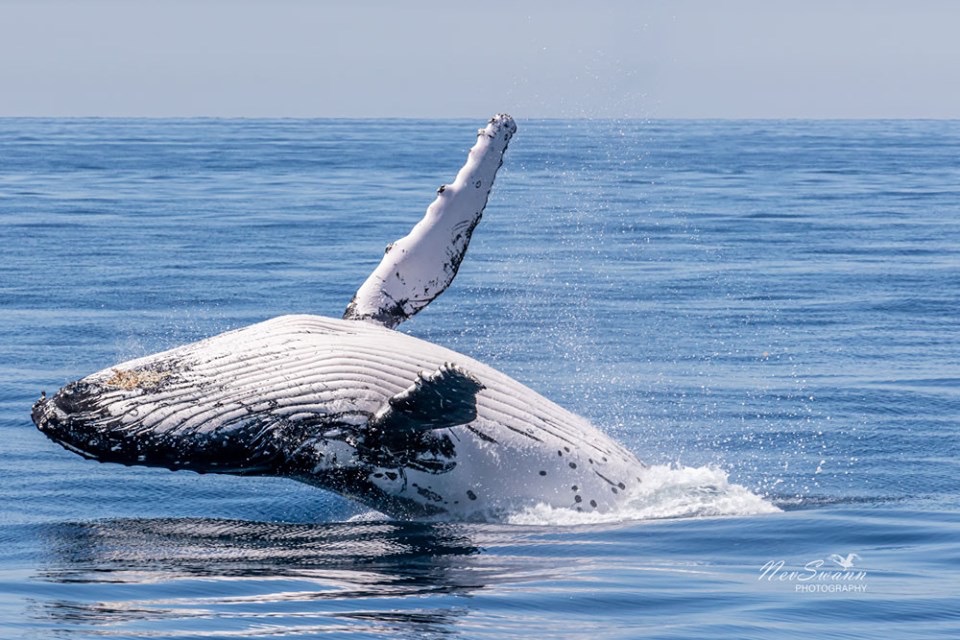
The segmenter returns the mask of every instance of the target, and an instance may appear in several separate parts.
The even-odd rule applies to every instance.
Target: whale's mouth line
[[[88,460],[100,461],[99,457],[84,450],[76,446],[65,440],[58,439],[55,441],[65,449],[79,455]]]

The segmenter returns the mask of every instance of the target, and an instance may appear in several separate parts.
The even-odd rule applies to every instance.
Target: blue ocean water
[[[479,121],[5,119],[0,126],[0,638],[188,637],[603,638],[956,638],[960,628],[960,121],[632,121],[522,121],[455,285],[402,330],[484,360],[608,430],[657,470],[656,483],[627,511],[597,522],[542,509],[497,524],[384,521],[340,497],[290,481],[210,476],[98,464],[63,450],[32,427],[29,412],[38,395],[111,364],[292,311],[337,316],[392,240],[403,235],[463,162]]]

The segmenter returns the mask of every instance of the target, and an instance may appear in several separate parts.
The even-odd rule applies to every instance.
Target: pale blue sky
[[[945,0],[780,2],[775,0],[571,2],[480,0],[474,3],[447,1],[167,0],[0,0],[0,116],[486,117],[501,109],[522,118],[547,117],[768,117],[848,118],[877,117],[960,118],[960,2]]]

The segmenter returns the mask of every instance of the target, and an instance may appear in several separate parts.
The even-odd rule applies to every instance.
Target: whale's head
[[[183,399],[184,392],[176,390],[177,378],[172,369],[144,368],[139,370],[117,369],[93,375],[66,385],[49,398],[43,393],[32,407],[32,419],[39,430],[65,448],[90,459],[129,465],[160,466],[176,470],[187,469],[202,472],[237,473],[262,473],[275,468],[282,456],[279,435],[266,428],[262,420],[226,420],[204,421],[202,416],[211,409],[195,398]]]
[[[40,431],[56,442],[68,449],[85,457],[98,459],[101,453],[105,454],[113,448],[108,443],[103,442],[106,432],[98,428],[96,417],[97,410],[95,398],[99,395],[99,387],[79,381],[66,385],[52,397],[47,397],[45,392],[41,392],[41,396],[33,405],[31,414],[34,423]]]

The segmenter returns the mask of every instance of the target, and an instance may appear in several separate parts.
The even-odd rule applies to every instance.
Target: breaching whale
[[[499,113],[481,131],[454,183],[439,187],[436,199],[408,235],[388,246],[381,262],[349,303],[342,319],[305,315],[283,316],[149,356],[122,363],[68,384],[49,398],[42,395],[32,408],[32,420],[43,433],[71,451],[99,461],[210,473],[288,477],[334,491],[395,518],[447,517],[458,519],[494,519],[537,504],[603,513],[617,508],[642,479],[644,466],[632,453],[585,420],[498,371],[467,356],[397,331],[393,328],[420,311],[447,288],[455,276],[486,205],[497,172],[516,127],[512,117]]]

